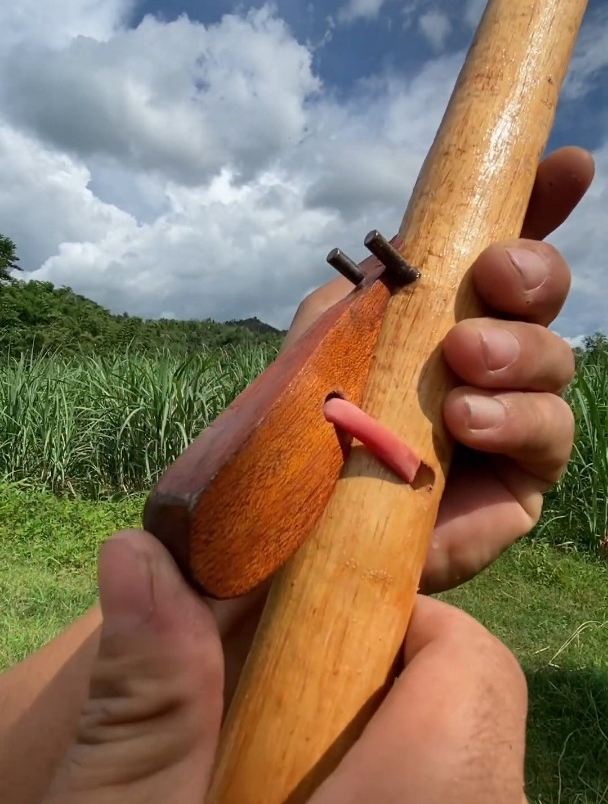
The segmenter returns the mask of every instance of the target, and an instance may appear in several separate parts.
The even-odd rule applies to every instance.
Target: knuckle
[[[296,324],[302,324],[307,325],[315,320],[334,304],[339,301],[347,295],[351,288],[346,281],[334,280],[318,288],[309,293],[300,303],[298,306],[293,320],[292,327]]]
[[[314,296],[314,292],[304,298],[299,304],[296,310],[293,321],[295,323],[305,319],[308,319],[314,317],[318,303],[317,299]]]
[[[559,416],[556,420],[555,402],[559,402],[559,398],[549,393],[538,393],[534,397],[531,405],[523,397],[523,403],[520,407],[522,416],[527,416],[527,441],[536,442],[540,449],[544,449],[548,440],[553,441],[555,429],[559,426]]]
[[[487,695],[503,699],[506,683],[516,696],[525,696],[527,692],[527,684],[524,672],[515,654],[497,637],[475,618],[463,610],[450,606],[447,610],[449,614],[449,635],[455,651],[479,677],[487,681]]]
[[[556,350],[562,347],[554,339],[559,337],[552,333],[542,324],[530,322],[521,322],[516,325],[519,331],[520,339],[523,343],[521,358],[530,371],[536,372],[546,366],[552,366],[554,362],[552,357]]]
[[[547,391],[561,393],[573,379],[576,369],[574,355],[571,347],[562,337],[540,325],[535,325],[534,359],[525,361],[531,365],[531,369]]]
[[[519,415],[513,417],[513,432],[519,432],[519,452],[529,461],[543,464],[543,478],[551,484],[557,481],[566,467],[572,448],[575,430],[575,422],[573,412],[565,401],[554,393],[536,394],[526,403],[519,405]]]
[[[123,720],[120,710],[112,699],[91,699],[84,705],[78,725],[78,742],[88,744],[98,744],[106,742],[106,735],[110,733],[113,726],[122,724]]]

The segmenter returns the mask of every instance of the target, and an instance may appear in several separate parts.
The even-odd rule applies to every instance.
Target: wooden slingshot
[[[205,594],[223,599],[244,594],[275,573],[272,588],[249,656],[224,725],[215,775],[207,802],[211,804],[303,804],[358,737],[390,686],[418,587],[452,452],[440,411],[452,381],[440,356],[440,342],[456,321],[479,313],[479,305],[466,271],[490,243],[519,236],[538,166],[552,127],[559,94],[588,0],[490,0],[396,237],[389,243],[375,232],[366,239],[373,256],[358,266],[335,250],[328,259],[355,283],[353,291],[320,319],[241,394],[165,473],[145,503],[144,526],[166,544],[186,576]],[[359,444],[350,447],[323,414],[325,401],[333,396],[350,400],[407,442],[422,461],[412,482],[405,482]]]

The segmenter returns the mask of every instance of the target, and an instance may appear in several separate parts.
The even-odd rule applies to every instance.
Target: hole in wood
[[[418,470],[410,486],[415,490],[420,491],[431,491],[435,483],[436,476],[434,471],[428,464],[421,462]]]
[[[339,445],[342,453],[342,457],[344,462],[347,460],[352,444],[353,439],[351,435],[341,428],[334,424],[334,428]],[[322,410],[326,403],[333,399],[340,399],[344,400],[347,398],[339,391],[335,390],[326,395],[325,399],[323,401]]]

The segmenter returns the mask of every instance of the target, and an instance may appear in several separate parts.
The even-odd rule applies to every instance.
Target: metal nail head
[[[355,285],[359,284],[364,280],[365,276],[356,263],[338,248],[334,248],[328,255],[326,259],[329,264],[348,280]]]
[[[386,238],[376,230],[372,230],[366,237],[364,243],[366,248],[383,264],[391,279],[398,285],[403,286],[411,283],[419,279],[421,275],[419,271],[410,265]]]

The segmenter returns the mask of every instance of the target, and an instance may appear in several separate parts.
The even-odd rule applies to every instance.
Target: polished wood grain
[[[223,730],[216,772],[207,804],[304,804],[364,728],[394,677],[445,482],[452,450],[442,421],[441,406],[451,382],[440,356],[440,343],[454,322],[475,313],[479,306],[466,272],[483,249],[493,242],[519,235],[538,165],[553,123],[558,96],[586,5],[585,0],[490,0],[439,131],[423,167],[400,229],[401,253],[423,272],[415,291],[398,292],[389,300],[363,400],[363,409],[403,437],[431,469],[430,483],[415,488],[399,480],[364,450],[354,447],[313,535],[278,574]]]
[[[360,404],[390,292],[378,262],[373,256],[360,265],[367,278],[343,300],[329,310],[242,393],[167,470],[149,496],[144,509],[144,527],[166,545],[187,578],[204,593],[215,598],[232,598],[250,591],[279,568],[308,537],[327,504],[347,455],[349,443],[323,415],[323,406],[328,396],[336,394],[356,404]]]

